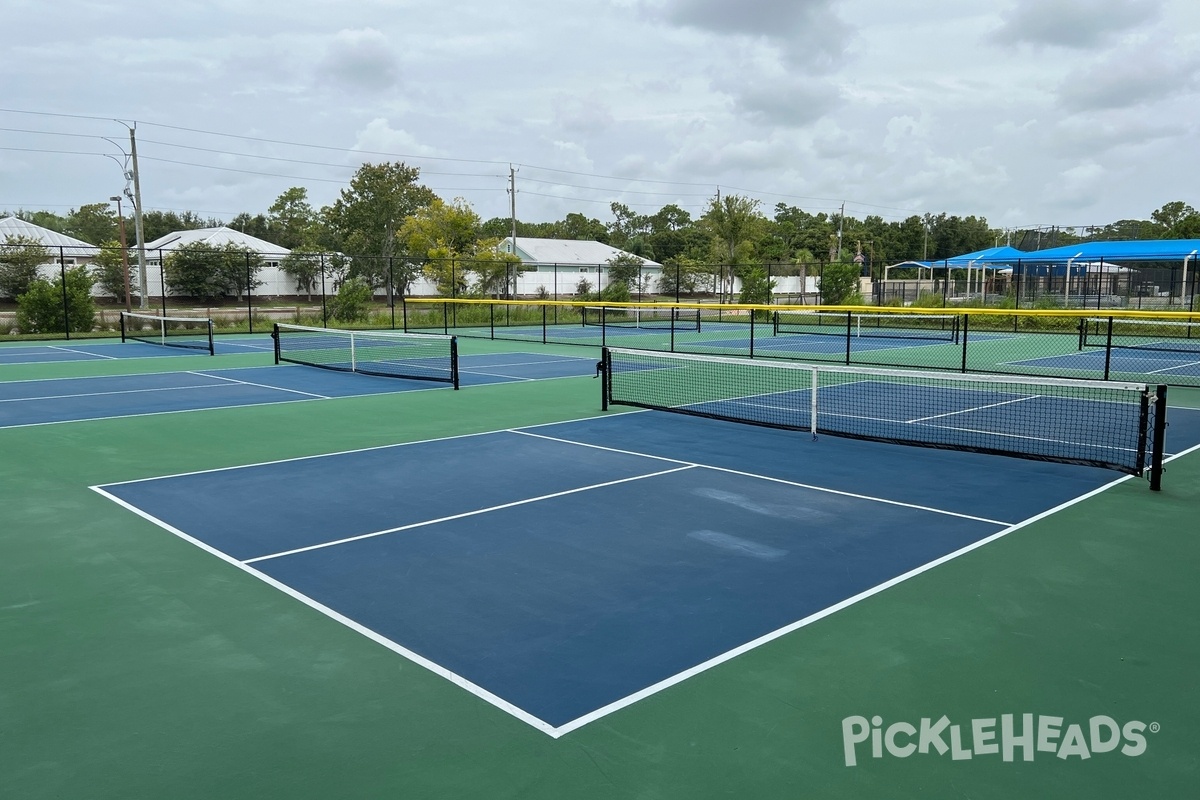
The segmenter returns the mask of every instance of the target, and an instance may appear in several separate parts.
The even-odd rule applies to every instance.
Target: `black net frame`
[[[389,377],[450,383],[457,390],[460,384],[457,336],[387,331],[353,331],[275,323],[272,333],[276,364],[285,362],[333,370]]]
[[[789,310],[772,313],[773,335],[823,335],[857,337],[911,339],[952,342],[959,342],[960,316],[955,314],[876,314],[857,312],[825,312]]]
[[[634,308],[607,306],[584,306],[580,308],[581,324],[586,327],[593,326],[619,328],[634,328],[646,330],[670,330],[682,332],[699,332],[701,328],[701,308],[680,308],[665,306],[645,306]]]
[[[213,334],[214,324],[212,319],[205,317],[171,317],[122,311],[120,317],[121,342],[134,341],[165,346],[205,351],[210,355],[215,355],[214,338]]]
[[[1166,387],[1124,382],[915,371],[761,360],[604,347],[602,358],[603,407],[622,405],[782,429],[915,446],[964,451],[1105,468],[1137,476],[1149,473],[1151,489],[1158,489],[1161,480],[1166,419]]]

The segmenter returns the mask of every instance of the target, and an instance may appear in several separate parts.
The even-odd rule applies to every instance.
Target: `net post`
[[[281,364],[280,334],[280,328],[278,322],[273,325],[272,337],[273,341],[274,359],[275,366]]]
[[[452,336],[450,340],[450,368],[452,385],[454,390],[459,390],[460,386],[459,373],[459,358],[457,336]]]
[[[542,307],[542,343],[544,344],[548,343],[547,310],[547,306],[543,304]],[[492,333],[492,337],[494,340],[494,327],[493,325]]]
[[[356,344],[356,336],[352,331],[349,335],[349,345],[350,363],[351,371],[357,371]]]
[[[968,365],[968,342],[969,314],[964,313],[962,316],[962,328],[961,326],[962,339],[961,372],[966,374]]]
[[[1150,490],[1155,491],[1161,491],[1161,480],[1163,469],[1167,408],[1167,385],[1157,385],[1155,395],[1154,432],[1150,471]]]
[[[753,359],[754,355],[755,329],[755,310],[750,310],[750,327],[749,350],[749,357]],[[671,350],[674,350],[673,345]]]
[[[817,366],[813,366],[811,370],[810,412],[810,427],[813,440],[817,440],[818,402],[819,370]]]
[[[207,329],[208,349],[210,356],[215,356],[214,330],[215,324],[213,320],[209,318],[206,325]]]
[[[602,396],[601,409],[607,411],[609,407],[609,400],[611,392],[611,353],[607,347],[602,348],[601,360],[598,366],[599,376],[601,380],[601,386]]]
[[[848,365],[851,363],[851,347],[852,335],[851,337],[852,321],[853,317],[852,312],[848,311],[846,313],[846,336],[845,359],[845,364]]]
[[[1086,317],[1080,317],[1077,327],[1078,333],[1078,350],[1083,351],[1085,346],[1087,319]]]
[[[1112,351],[1113,317],[1109,316],[1108,319],[1106,339],[1104,375],[1104,380],[1109,380],[1110,376],[1110,372]]]
[[[121,342],[124,343],[127,341],[126,336],[126,315],[123,310],[120,314],[120,322]]]

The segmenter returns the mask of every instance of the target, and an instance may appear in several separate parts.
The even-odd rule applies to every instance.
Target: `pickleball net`
[[[624,405],[755,425],[900,444],[966,451],[1107,468],[1138,476],[1149,473],[1151,488],[1157,489],[1161,480],[1167,387],[1133,383],[907,371],[657,352],[606,347],[602,354],[603,406]]]
[[[384,331],[354,331],[276,323],[273,332],[276,364],[285,362],[341,371],[400,378],[446,382],[459,389],[459,374],[457,340],[455,336]]]
[[[122,311],[120,315],[121,342],[135,341],[165,346],[201,350],[211,355],[215,354],[213,332],[214,325],[212,319],[205,317],[173,317]]]
[[[1120,318],[1082,318],[1080,325],[1080,349],[1093,348],[1119,348],[1200,354],[1200,321]]]
[[[614,306],[586,306],[581,309],[582,325],[653,330],[699,331],[701,324],[700,309],[663,306],[628,307]]]
[[[775,335],[825,335],[880,338],[909,339],[954,342],[959,341],[960,317],[954,314],[864,313],[790,310],[773,313],[773,331]]]

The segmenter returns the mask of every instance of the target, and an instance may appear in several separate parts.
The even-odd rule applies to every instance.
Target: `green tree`
[[[360,277],[349,277],[340,284],[337,294],[330,302],[330,313],[335,319],[348,323],[361,322],[369,319],[373,290],[366,280]]]
[[[291,252],[280,261],[280,269],[295,280],[298,288],[307,294],[307,299],[311,301],[313,292],[320,283],[322,267],[327,257],[325,253],[304,247],[291,248]]]
[[[641,289],[641,275],[644,264],[644,260],[640,257],[623,251],[607,260],[608,268],[609,286],[619,283],[624,285],[627,290]]]
[[[86,267],[77,266],[67,270],[53,282],[40,278],[35,279],[18,299],[18,308],[16,316],[18,328],[24,333],[89,332],[95,326],[95,305],[91,293],[93,279]],[[68,313],[64,324],[64,279]]]
[[[754,256],[753,242],[765,220],[758,210],[759,201],[739,195],[730,194],[712,198],[700,223],[713,240],[715,253],[719,254],[720,262],[730,268],[723,273],[727,288],[731,291],[733,279],[742,271],[737,268],[752,265]]]
[[[175,212],[151,210],[143,212],[143,231],[146,242],[151,242],[173,232],[222,226],[222,221],[215,218],[203,218],[194,212],[189,211],[179,214]]]
[[[772,293],[775,287],[775,282],[768,277],[766,269],[760,266],[749,269],[742,279],[742,286],[739,296],[738,302],[744,304],[754,304],[767,305],[771,303]],[[754,310],[754,319],[764,320],[769,319],[770,312],[766,310]]]
[[[260,284],[257,275],[263,264],[262,256],[229,243],[220,249],[201,241],[181,246],[164,260],[164,271],[167,284],[172,292],[211,302],[228,294],[235,294],[239,297]]]
[[[107,241],[102,244],[101,248],[91,262],[96,283],[109,295],[122,304],[126,303],[125,291],[127,283],[126,277],[128,275],[131,292],[135,282],[132,269],[127,273],[123,272],[126,267],[130,266],[128,257],[124,258],[119,242]]]
[[[658,292],[664,295],[675,296],[690,295],[695,293],[701,276],[708,274],[705,266],[696,260],[685,256],[679,256],[665,263],[659,280]]]
[[[819,280],[819,290],[821,294],[821,302],[825,305],[861,305],[862,299],[859,289],[860,268],[855,263],[842,261],[825,265],[821,272]]]
[[[68,214],[66,228],[63,232],[73,237],[95,245],[118,238],[118,228],[116,216],[111,206],[106,203],[95,203],[81,206],[78,210],[73,210]]]
[[[30,284],[38,278],[38,267],[53,261],[47,249],[36,240],[26,236],[7,236],[0,248],[0,295],[15,299],[28,291]]]
[[[324,211],[325,219],[340,241],[342,249],[355,256],[349,274],[363,276],[373,288],[386,285],[391,257],[396,254],[397,232],[406,219],[433,202],[436,196],[429,188],[418,184],[419,168],[406,166],[403,162],[387,162],[379,164],[363,164],[355,173],[348,188],[342,190],[338,200]],[[404,294],[413,275],[402,274],[392,276],[394,288]]]
[[[274,242],[291,250],[305,248],[315,244],[318,215],[309,203],[306,189],[302,187],[291,187],[277,197],[268,210],[268,220],[275,237]]]
[[[1162,239],[1183,239],[1200,237],[1200,214],[1191,206],[1181,201],[1173,201],[1165,205],[1151,214],[1151,218],[1159,227],[1159,234]]]

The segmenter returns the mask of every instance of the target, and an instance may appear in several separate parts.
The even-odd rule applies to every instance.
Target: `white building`
[[[229,244],[256,253],[262,257],[264,264],[256,276],[261,285],[254,289],[253,295],[261,297],[293,296],[301,293],[298,289],[295,280],[280,268],[280,263],[291,251],[286,248],[224,226],[173,232],[146,244],[148,296],[162,296],[162,262],[174,251],[184,246],[202,243],[215,248],[222,248]]]
[[[512,237],[508,237],[499,245],[503,252],[514,252],[523,262],[523,273],[518,277],[515,292],[518,296],[534,296],[542,289],[551,296],[574,295],[581,281],[587,280],[593,292],[608,285],[608,262],[618,256],[631,256],[642,261],[643,291],[656,292],[663,267],[660,263],[641,257],[596,241],[516,237],[514,250]]]
[[[56,280],[60,275],[60,263],[67,268],[89,264],[98,252],[100,248],[78,239],[31,223],[13,216],[0,218],[0,244],[4,243],[7,239],[21,237],[35,241],[44,246],[47,252],[46,263],[39,268],[39,275],[49,280]],[[98,287],[93,287],[92,296],[101,296],[105,292]]]

